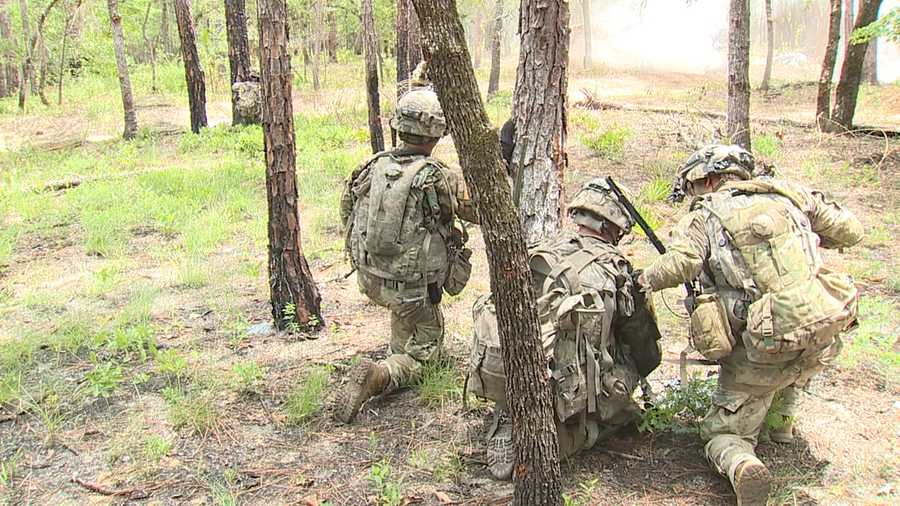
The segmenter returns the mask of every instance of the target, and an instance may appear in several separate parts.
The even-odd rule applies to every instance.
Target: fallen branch
[[[106,488],[100,485],[84,481],[76,477],[72,477],[70,481],[92,492],[107,496],[127,497],[131,500],[136,500],[148,498],[150,496],[146,491],[134,488],[118,490]]]

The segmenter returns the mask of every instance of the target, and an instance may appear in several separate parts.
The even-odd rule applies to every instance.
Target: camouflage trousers
[[[773,364],[762,364],[751,362],[747,359],[743,346],[738,345],[720,368],[718,385],[712,399],[712,406],[701,424],[701,438],[706,441],[705,452],[711,466],[734,483],[734,473],[742,462],[755,458],[755,446],[774,397],[778,392],[782,392],[782,402],[775,408],[781,416],[795,416],[799,405],[801,391],[812,377],[824,369],[838,355],[842,344],[839,337],[834,343],[822,350],[785,363]]]
[[[384,362],[390,373],[390,383],[387,392],[408,386],[418,380],[424,363],[439,357],[442,348],[444,329],[444,321],[440,307],[430,302],[424,285],[416,287],[403,286],[376,276],[360,271],[357,278],[360,289],[371,301],[391,311],[391,335],[390,346],[391,354]]]

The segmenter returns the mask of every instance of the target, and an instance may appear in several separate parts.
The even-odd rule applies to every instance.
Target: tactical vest
[[[442,220],[436,184],[445,178],[442,165],[432,158],[417,154],[407,154],[394,151],[377,154],[352,181],[353,208],[349,219],[345,242],[354,267],[384,279],[399,281],[412,285],[421,285],[435,281],[442,283],[448,264],[447,242],[451,234],[451,225]]]
[[[632,393],[642,378],[628,343],[617,338],[613,328],[617,317],[626,319],[636,313],[627,262],[615,248],[596,239],[583,237],[573,233],[563,233],[558,239],[530,251],[530,265],[538,297],[537,306],[540,319],[542,341],[552,380],[557,418],[562,422],[579,413],[585,412],[602,420],[608,420],[630,406]],[[490,295],[480,297],[473,308],[474,336],[466,388],[480,397],[490,399],[502,405],[506,403],[505,380],[496,317]],[[659,364],[658,331],[653,319],[650,339],[657,361],[645,371],[645,375]],[[635,337],[648,333],[636,332]]]
[[[818,236],[812,231],[809,219],[802,211],[802,203],[787,188],[782,192],[775,180],[733,185],[696,201],[693,207],[707,211],[711,217],[706,222],[711,248],[708,269],[701,277],[703,293],[717,293],[729,320],[731,330],[739,334],[750,359],[759,362],[783,362],[792,360],[802,352],[819,350],[831,344],[835,335],[855,320],[858,292],[849,275],[826,270],[818,250]]]

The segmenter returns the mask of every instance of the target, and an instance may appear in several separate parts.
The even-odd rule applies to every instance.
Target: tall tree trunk
[[[296,173],[295,144],[292,102],[292,78],[287,14],[284,0],[258,0],[261,83],[263,103],[262,108],[262,123],[264,136],[268,214],[268,267],[272,313],[275,325],[280,329],[290,328],[296,325],[309,330],[320,329],[324,323],[321,313],[321,298],[302,249]]]
[[[36,85],[34,79],[32,82],[32,91],[38,94],[43,105],[50,106],[49,102],[44,91],[44,87],[46,79],[47,61],[48,57],[44,40],[43,31],[45,22],[50,12],[59,0],[51,0],[47,5],[38,20],[36,32],[31,40],[30,47],[30,53],[33,59],[36,53],[40,55],[40,69],[39,80]]]
[[[476,69],[481,67],[484,42],[483,39],[483,17],[481,13],[481,9],[476,9],[476,10],[472,17],[473,64]]]
[[[839,44],[841,29],[842,0],[830,0],[830,11],[828,33],[822,67],[818,83],[816,107],[816,123],[819,130],[825,132],[834,130],[834,126],[831,121],[830,110],[831,91],[834,71]]]
[[[773,62],[774,52],[774,24],[772,8],[772,0],[764,0],[765,5],[765,9],[767,36],[767,48],[765,68],[763,78],[760,87],[761,90],[768,90],[769,88]]]
[[[328,26],[329,25],[327,50],[330,63],[338,63],[337,53],[338,55],[338,34],[336,17],[334,12],[332,11],[327,13]]]
[[[33,80],[33,72],[31,59],[30,42],[30,26],[28,16],[28,8],[26,0],[19,0],[20,15],[23,33],[23,55],[20,76],[18,108],[24,112],[27,100],[29,79]]]
[[[547,365],[541,344],[534,290],[528,266],[526,244],[501,163],[499,141],[483,106],[454,0],[412,0],[422,25],[426,60],[431,62],[429,70],[449,126],[468,188],[475,201],[486,245],[492,291],[496,308],[504,366],[507,373],[507,395],[512,422],[516,455],[514,504],[520,506],[560,505],[562,501],[557,438]]]
[[[156,53],[157,43],[159,39],[159,35],[151,40],[147,34],[147,23],[148,25],[150,11],[153,3],[148,1],[147,6],[141,28],[142,37],[146,46],[149,50],[150,61],[151,65],[151,91],[156,94],[157,90]]]
[[[856,106],[864,59],[869,42],[849,45],[841,70],[840,78],[836,87],[834,107],[832,113],[832,121],[845,129],[851,129]],[[855,29],[868,25],[876,20],[882,0],[860,0],[861,4],[854,28]]]
[[[125,50],[124,36],[118,11],[118,0],[107,0],[113,43],[122,98],[124,115],[124,124],[123,139],[128,140],[133,139],[137,133],[137,122]]]
[[[422,60],[423,58],[422,38],[419,20],[412,6],[411,0],[405,0],[409,6],[408,36],[407,47],[407,59],[409,67],[411,73]]]
[[[254,123],[254,119],[245,117],[241,114],[238,104],[238,94],[234,89],[234,83],[249,81],[250,77],[251,67],[250,53],[245,10],[245,0],[225,0],[225,10],[228,47],[232,104],[232,121],[233,125]]]
[[[495,5],[492,34],[491,39],[491,64],[487,94],[488,98],[493,97],[497,92],[499,88],[499,84],[501,51],[501,43],[503,23],[503,0],[495,0]]]
[[[175,0],[175,13],[181,45],[181,50],[185,71],[189,102],[191,128],[192,132],[198,133],[201,127],[207,127],[205,84],[205,77],[201,65],[196,44],[195,31],[190,6],[190,0]]]
[[[313,21],[312,52],[312,69],[313,87],[315,91],[319,91],[321,87],[320,74],[322,35],[323,30],[322,26],[324,22],[323,15],[324,6],[323,5],[324,0],[314,0],[313,11]]]
[[[584,37],[584,46],[583,65],[585,69],[589,69],[593,67],[592,54],[592,39],[591,6],[591,0],[582,0],[583,35]]]
[[[169,4],[172,0],[160,0],[161,6],[160,23],[159,36],[162,43],[165,54],[170,55],[174,53],[173,41],[170,32]]]
[[[362,18],[364,38],[365,68],[365,74],[367,97],[369,130],[372,152],[376,153],[384,150],[384,136],[381,122],[378,72],[377,61],[377,37],[375,29],[372,0],[362,0]]]
[[[9,0],[0,0],[0,40],[4,41],[4,48],[0,57],[0,89],[0,97],[6,97],[11,95],[13,90],[10,73],[10,69],[12,60],[13,49],[12,45],[14,41],[11,34],[10,19],[8,9]]]
[[[862,72],[862,77],[863,81],[870,85],[877,85],[879,84],[877,76],[877,51],[878,43],[877,39],[870,40],[870,42],[865,57]]]
[[[728,53],[728,91],[726,119],[726,134],[731,142],[742,146],[749,151],[751,149],[749,117],[750,98],[749,67],[750,29],[749,0],[730,0],[729,23],[728,36],[729,40]]]
[[[567,165],[566,145],[567,127],[567,74],[569,27],[568,0],[522,0],[519,21],[521,43],[513,108],[517,134],[513,158],[513,173],[515,177],[515,200],[518,204],[526,238],[529,243],[537,241],[557,231],[560,224],[564,175]]]
[[[409,90],[408,81],[411,72],[410,63],[408,59],[408,51],[409,35],[408,31],[411,7],[409,0],[397,0],[395,21],[396,39],[395,50],[396,48],[396,61],[397,95],[398,99]]]

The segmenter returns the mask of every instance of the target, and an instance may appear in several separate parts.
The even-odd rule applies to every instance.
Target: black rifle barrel
[[[649,225],[629,200],[612,178],[608,176],[606,181],[611,190],[644,232],[651,243],[660,254],[666,254],[666,248]]]

